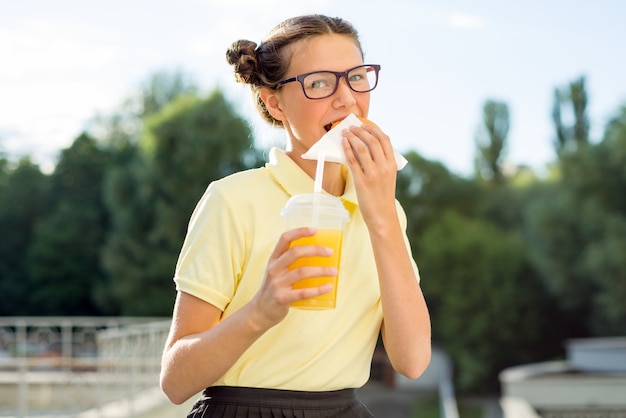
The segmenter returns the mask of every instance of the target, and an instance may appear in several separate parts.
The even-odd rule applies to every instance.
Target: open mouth
[[[329,131],[340,123],[344,118],[340,118],[342,119],[335,120],[335,121],[328,124],[324,126],[324,128],[326,131],[327,132]]]

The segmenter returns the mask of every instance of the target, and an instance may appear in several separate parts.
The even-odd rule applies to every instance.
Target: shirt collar
[[[314,180],[310,177],[286,154],[284,150],[275,147],[270,150],[269,157],[269,162],[265,165],[275,180],[290,197],[296,194],[312,193],[314,186]],[[346,172],[346,187],[343,195],[339,197],[346,206],[358,206],[358,202],[352,176],[348,169],[344,166],[341,170]]]

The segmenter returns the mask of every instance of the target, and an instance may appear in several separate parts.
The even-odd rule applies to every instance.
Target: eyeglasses
[[[336,91],[338,87],[340,78],[345,77],[348,85],[354,92],[363,93],[371,91],[377,86],[378,80],[378,74],[381,68],[381,65],[361,65],[343,72],[325,71],[319,71],[307,73],[279,81],[274,88],[277,89],[288,83],[297,81],[299,82],[306,97],[313,100],[322,99],[332,96]]]

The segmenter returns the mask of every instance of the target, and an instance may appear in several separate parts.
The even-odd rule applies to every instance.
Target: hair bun
[[[232,44],[230,48],[226,52],[226,59],[228,63],[234,67],[235,78],[239,82],[249,84],[254,84],[257,79],[258,65],[256,54],[257,43],[247,40],[238,40]]]

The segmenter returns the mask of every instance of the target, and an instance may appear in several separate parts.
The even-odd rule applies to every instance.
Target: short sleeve
[[[223,311],[232,299],[242,272],[242,266],[245,255],[244,236],[234,206],[220,189],[216,183],[211,183],[197,205],[191,217],[187,233],[177,263],[174,278],[177,290],[190,294],[212,304]]]

